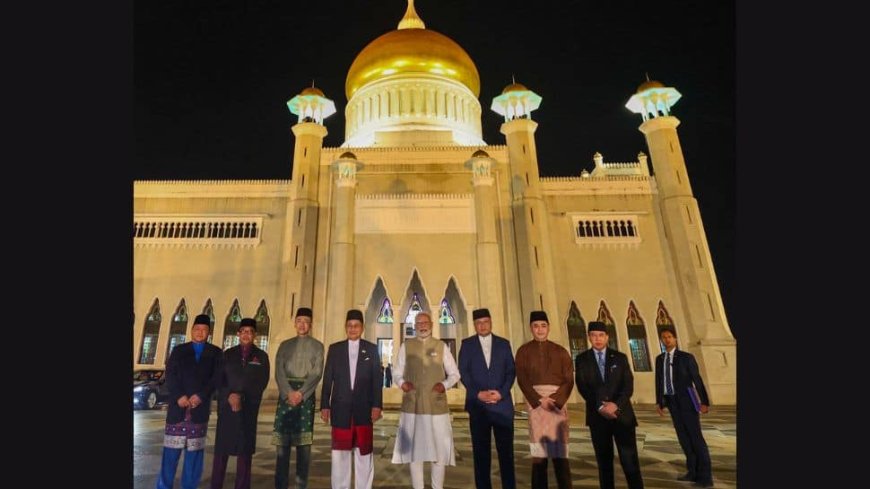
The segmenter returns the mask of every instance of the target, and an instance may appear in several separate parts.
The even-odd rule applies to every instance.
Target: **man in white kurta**
[[[446,465],[456,466],[452,430],[446,392],[460,380],[460,373],[450,351],[442,341],[432,337],[432,319],[428,313],[422,312],[415,317],[416,338],[409,338],[400,347],[396,364],[393,368],[393,382],[403,390],[402,404],[392,462],[396,464],[409,463],[413,489],[423,489],[423,462],[431,462],[431,484],[433,489],[442,489]]]

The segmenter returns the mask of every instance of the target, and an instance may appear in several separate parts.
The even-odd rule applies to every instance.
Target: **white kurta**
[[[437,462],[441,464],[455,466],[455,458],[450,413],[431,415],[418,415],[401,412],[392,459],[392,463],[399,464],[414,462]],[[460,379],[458,368],[449,348],[445,345],[442,363],[447,377],[441,382],[447,390],[455,385]],[[397,362],[393,369],[393,384],[400,387],[404,383],[405,347],[403,343],[399,350]],[[424,386],[415,386],[416,389]]]

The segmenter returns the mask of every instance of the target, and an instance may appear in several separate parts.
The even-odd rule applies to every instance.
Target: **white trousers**
[[[361,455],[358,447],[352,449],[353,458],[350,450],[332,450],[331,455],[332,462],[331,471],[331,481],[332,489],[350,489],[351,483],[352,458],[355,471],[355,489],[371,489],[373,482],[373,452],[367,455]]]
[[[410,462],[410,469],[413,489],[424,489],[424,462],[420,461],[421,462]],[[431,483],[432,489],[442,489],[445,473],[446,466],[437,462],[431,462]]]

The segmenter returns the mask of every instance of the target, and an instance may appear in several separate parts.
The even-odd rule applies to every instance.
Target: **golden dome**
[[[506,86],[502,92],[502,94],[504,94],[513,91],[528,91],[528,88],[521,84],[517,83],[511,83],[513,84]]]
[[[479,158],[477,157],[487,158],[489,157],[488,153],[481,149],[479,149],[472,154],[472,158]]]
[[[426,28],[413,9],[413,2],[409,2],[408,12],[400,23],[397,30],[390,31],[380,36],[367,45],[357,56],[350,68],[347,76],[345,89],[348,100],[360,88],[369,83],[397,74],[415,73],[439,75],[460,82],[470,89],[476,98],[480,94],[480,81],[477,69],[470,57],[461,46],[446,36],[437,32]]]
[[[325,97],[324,93],[319,89],[313,86],[312,87],[308,87],[302,90],[303,91],[299,94],[302,95],[314,95],[326,98]]]
[[[654,80],[647,80],[638,87],[636,93],[640,93],[648,89],[653,88],[661,88],[666,87],[662,83]]]

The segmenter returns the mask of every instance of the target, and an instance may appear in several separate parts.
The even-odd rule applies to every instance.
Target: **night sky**
[[[488,108],[512,77],[543,97],[541,106],[531,117],[539,123],[536,135],[541,176],[577,175],[584,169],[593,170],[592,154],[601,151],[606,161],[636,161],[638,151],[649,153],[638,127],[642,118],[623,107],[646,75],[676,89],[683,95],[671,113],[680,119],[679,133],[693,190],[698,200],[727,313],[735,296],[735,29],[734,6],[732,2],[672,0],[639,3],[611,0],[554,0],[534,2],[511,0],[416,0],[416,9],[426,26],[451,38],[466,50],[480,71],[483,136],[488,144],[505,144],[498,128],[504,119]],[[406,8],[406,0],[324,0],[309,2],[285,0],[136,0],[134,22],[135,138],[133,178],[169,180],[208,179],[289,179],[291,174],[293,139],[290,127],[297,122],[285,103],[312,82],[334,101],[338,112],[326,120],[326,146],[338,146],[344,141],[345,75],[356,55],[374,38],[396,27]],[[736,336],[738,328],[732,318],[731,327]]]

